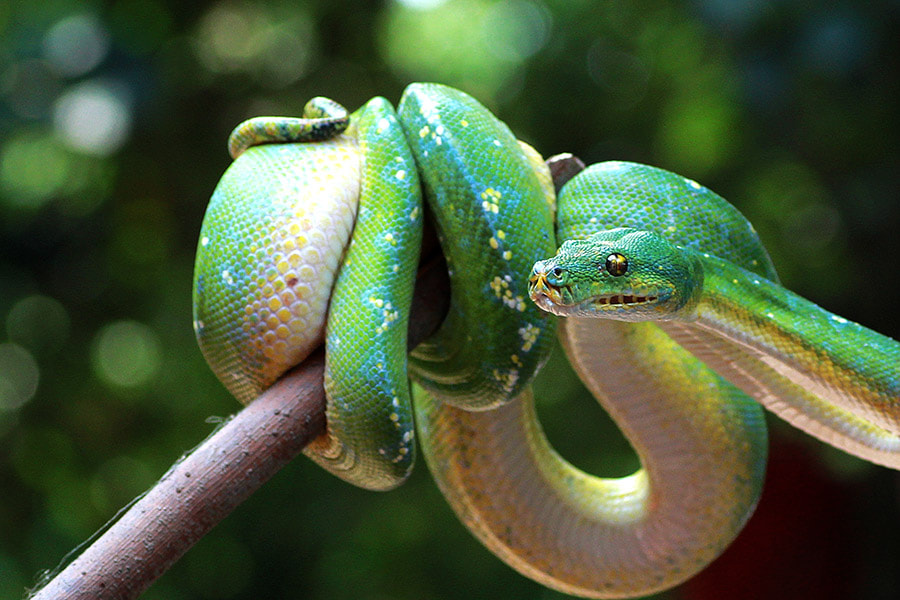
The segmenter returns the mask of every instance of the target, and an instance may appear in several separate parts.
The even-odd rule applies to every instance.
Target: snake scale
[[[246,404],[325,339],[326,355],[327,432],[305,451],[330,472],[361,487],[385,491],[403,483],[414,463],[416,440],[438,485],[460,519],[488,548],[524,575],[565,593],[598,598],[633,597],[672,587],[702,569],[731,542],[753,511],[764,479],[767,437],[760,403],[818,438],[873,462],[900,468],[900,344],[824,310],[781,287],[771,261],[749,222],[722,198],[693,181],[657,168],[622,162],[599,163],[577,174],[556,194],[543,158],[468,94],[437,84],[410,84],[396,110],[377,97],[352,114],[322,97],[310,101],[301,118],[261,117],[240,124],[229,140],[234,161],[215,190],[202,225],[195,268],[194,325],[200,348],[219,380]],[[547,357],[557,323],[562,344],[577,373],[621,428],[641,458],[642,469],[623,478],[599,478],[572,467],[549,446],[536,419],[530,382]],[[451,282],[451,310],[439,331],[406,356],[406,330],[426,204],[446,258]]]

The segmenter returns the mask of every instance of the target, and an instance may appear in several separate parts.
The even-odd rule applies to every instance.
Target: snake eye
[[[557,278],[561,277],[563,273],[563,269],[561,267],[557,266],[551,270],[552,275]]]
[[[612,253],[606,258],[605,267],[608,273],[614,276],[621,276],[626,273],[628,266],[628,262],[626,257],[619,253]]]

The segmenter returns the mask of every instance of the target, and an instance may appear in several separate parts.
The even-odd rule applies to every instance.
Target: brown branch
[[[155,486],[79,556],[32,597],[37,600],[64,599],[72,600],[137,598],[194,544],[301,451],[308,442],[325,431],[323,387],[324,354],[321,348],[286,375],[172,468]],[[410,348],[437,328],[446,312],[449,301],[449,284],[443,259],[436,259],[420,272],[410,324]]]

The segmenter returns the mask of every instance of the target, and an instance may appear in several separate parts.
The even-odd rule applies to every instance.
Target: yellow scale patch
[[[519,328],[518,332],[523,341],[523,344],[520,349],[525,352],[530,351],[530,350],[536,342],[540,333],[540,328],[528,322],[524,327]]]
[[[358,154],[349,144],[333,152],[326,166],[315,164],[306,166],[310,169],[301,190],[285,190],[303,199],[273,221],[261,226],[257,239],[250,251],[253,286],[246,307],[243,328],[250,336],[251,343],[266,359],[263,379],[271,380],[318,344],[323,334],[325,310],[332,281],[355,217],[358,194]],[[391,123],[379,123],[379,127],[387,127]]]
[[[495,235],[489,239],[489,244],[491,248],[496,250],[500,248],[503,240],[505,240],[506,235],[503,230],[498,230]],[[509,261],[512,257],[512,252],[509,250],[504,250],[501,255],[503,259]]]
[[[502,193],[492,188],[488,188],[483,192],[481,193],[482,205],[483,209],[487,212],[491,212],[495,214],[499,213],[499,203],[502,197]]]
[[[370,296],[369,301],[377,308],[381,310],[383,321],[376,329],[376,335],[380,335],[386,331],[392,323],[396,321],[399,317],[399,310],[394,310],[392,304],[374,296]]]
[[[523,313],[526,307],[525,301],[523,297],[519,295],[514,296],[510,288],[511,277],[506,275],[502,278],[496,275],[492,280],[490,284],[491,289],[495,296],[502,301],[505,306]]]
[[[519,373],[517,369],[503,370],[497,369],[493,369],[492,374],[493,378],[502,386],[502,388],[508,392],[514,388],[519,378]]]

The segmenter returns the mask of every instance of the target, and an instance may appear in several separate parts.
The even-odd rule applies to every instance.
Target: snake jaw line
[[[553,276],[554,280],[560,281],[559,285],[549,280],[553,271],[545,261],[539,261],[535,266],[529,281],[529,296],[536,305],[543,310],[559,316],[599,316],[601,312],[608,318],[630,321],[659,318],[658,312],[665,310],[666,303],[672,296],[671,291],[663,289],[658,290],[648,289],[623,289],[616,293],[592,295],[579,302],[573,301],[576,295],[559,277]]]
[[[593,306],[626,306],[650,303],[654,303],[660,298],[655,295],[643,295],[621,294],[620,295],[600,296],[593,298]]]
[[[532,301],[540,308],[545,311],[561,316],[565,316],[565,314],[559,310],[559,305],[555,303],[553,299],[547,294],[541,291],[531,295]]]

